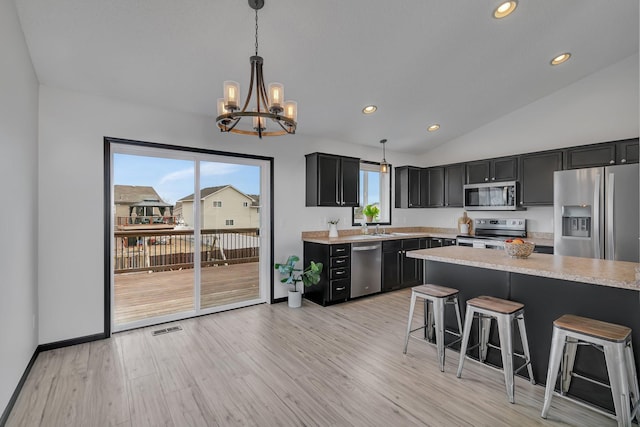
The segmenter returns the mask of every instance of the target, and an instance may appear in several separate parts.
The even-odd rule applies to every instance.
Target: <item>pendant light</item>
[[[388,173],[389,169],[389,165],[386,159],[385,145],[387,141],[387,139],[383,139],[379,142],[382,144],[383,150],[383,158],[380,164],[380,173],[384,174]]]

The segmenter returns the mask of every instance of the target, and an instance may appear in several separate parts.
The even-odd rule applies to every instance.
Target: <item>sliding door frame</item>
[[[240,158],[269,162],[269,222],[263,226],[269,227],[269,258],[268,279],[269,283],[268,290],[269,294],[267,300],[271,303],[276,302],[274,298],[274,269],[270,268],[274,263],[274,158],[270,157],[195,148],[117,138],[111,137],[104,137],[104,184],[103,188],[104,196],[103,218],[104,256],[104,336],[110,337],[112,332],[112,242],[114,229],[112,207],[112,176],[111,172],[112,166],[112,156],[114,151],[113,144],[153,149],[158,149],[189,153]],[[198,171],[201,160],[197,160],[194,166],[194,174]],[[199,269],[199,265],[194,263],[194,270]],[[208,313],[202,313],[198,315],[205,315]],[[262,276],[262,268],[259,272]],[[264,174],[260,173],[262,179]]]

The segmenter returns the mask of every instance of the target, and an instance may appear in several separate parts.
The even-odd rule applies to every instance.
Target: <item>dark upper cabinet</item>
[[[616,142],[616,163],[618,164],[639,163],[639,141],[638,137],[633,139],[622,140]]]
[[[445,167],[431,167],[424,170],[426,174],[427,183],[426,187],[428,191],[426,193],[426,207],[440,207],[444,206],[445,198]]]
[[[554,200],[553,195],[553,186],[554,172],[562,169],[562,151],[558,150],[557,151],[543,152],[527,154],[520,156],[520,203],[524,206],[547,205],[553,205]]]
[[[490,175],[490,161],[485,160],[481,161],[470,162],[466,163],[466,182],[470,184],[488,182]]]
[[[342,202],[342,206],[356,207],[359,206],[359,191],[360,159],[347,157],[342,157],[341,160],[342,187],[341,186]]]
[[[518,156],[512,156],[472,162],[466,163],[466,182],[470,184],[497,181],[510,181],[518,179]]]
[[[597,144],[568,148],[565,152],[565,169],[572,169],[594,167],[612,165],[616,163],[616,144],[606,143],[604,144]]]
[[[360,160],[356,158],[338,156],[319,153],[306,154],[306,206],[338,206],[351,207],[358,206]]]
[[[605,166],[619,164],[638,163],[639,159],[639,153],[638,138],[629,139],[575,147],[571,147],[565,150],[565,169],[572,169]]]
[[[463,207],[463,190],[465,171],[465,165],[461,163],[459,164],[449,165],[444,167],[444,206],[449,207]]]
[[[424,207],[427,201],[425,196],[428,192],[428,176],[422,168],[407,166],[395,167],[395,208],[415,208]]]

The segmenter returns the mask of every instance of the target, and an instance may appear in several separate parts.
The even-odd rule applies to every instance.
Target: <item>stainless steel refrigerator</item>
[[[640,178],[638,164],[560,171],[555,171],[554,176],[554,254],[624,261],[639,262],[639,209]]]

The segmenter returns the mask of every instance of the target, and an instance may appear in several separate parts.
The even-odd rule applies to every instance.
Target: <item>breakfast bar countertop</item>
[[[482,249],[454,246],[447,247],[407,251],[406,256],[413,258],[476,267],[550,278],[640,291],[640,282],[636,275],[640,275],[640,264],[631,262],[616,261],[535,253],[524,259],[510,258],[503,250]]]

